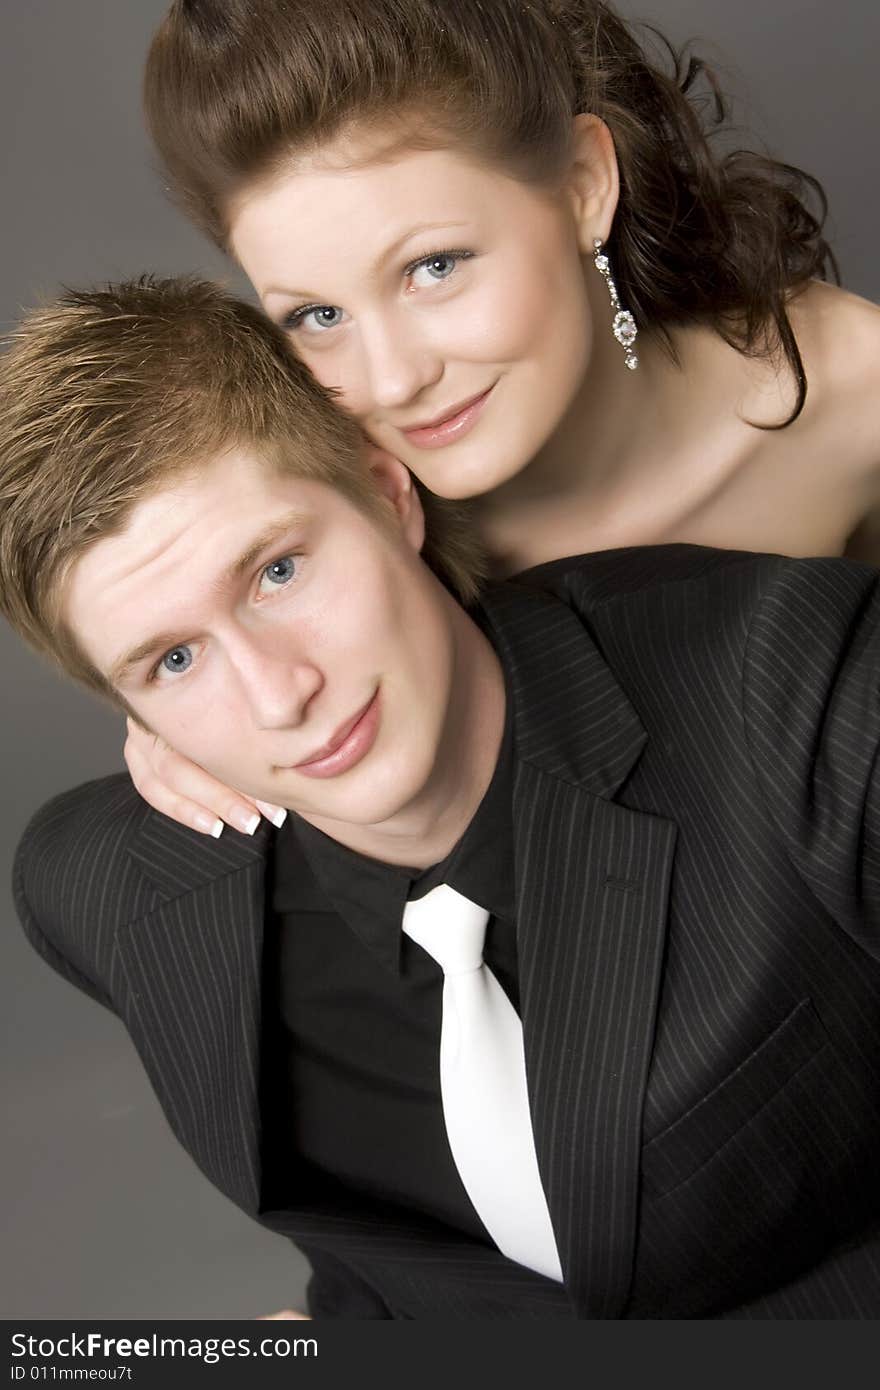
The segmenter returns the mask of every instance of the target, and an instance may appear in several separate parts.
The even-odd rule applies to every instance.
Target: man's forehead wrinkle
[[[118,551],[118,561],[114,578],[124,580],[154,565],[179,542],[189,523],[180,512],[181,504],[186,498],[183,489],[170,492],[164,491],[147,499],[138,506],[125,527],[115,536],[108,538]],[[170,519],[173,529],[170,535],[166,524]]]

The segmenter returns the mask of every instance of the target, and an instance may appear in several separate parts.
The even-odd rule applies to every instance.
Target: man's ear
[[[376,485],[377,489],[393,508],[399,529],[414,551],[421,553],[425,538],[425,518],[418,492],[411,474],[404,464],[385,451],[370,443],[364,445],[365,462]]]
[[[595,240],[608,241],[619,196],[619,173],[612,135],[606,123],[593,114],[583,113],[573,117],[572,154],[566,184],[576,223],[579,246],[583,254],[593,254]]]

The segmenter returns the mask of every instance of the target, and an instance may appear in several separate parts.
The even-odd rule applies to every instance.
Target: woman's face
[[[252,281],[269,316],[287,330],[299,356],[377,443],[401,460],[435,493],[452,499],[492,491],[522,470],[553,434],[578,392],[591,351],[591,323],[573,203],[566,191],[553,192],[524,184],[453,149],[409,150],[382,157],[348,140],[331,144],[245,191],[230,220],[232,249]]]

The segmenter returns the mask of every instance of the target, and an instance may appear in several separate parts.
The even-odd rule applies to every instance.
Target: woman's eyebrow
[[[463,220],[447,222],[425,221],[409,228],[383,249],[374,262],[372,269],[374,273],[380,271],[401,249],[410,239],[429,231],[444,231],[463,227],[467,225]]]
[[[465,220],[446,222],[426,221],[407,228],[379,253],[369,268],[368,274],[375,279],[386,266],[409,240],[426,232],[433,231],[439,232],[465,228],[469,225]],[[320,298],[310,291],[287,285],[270,284],[260,289],[261,297],[276,295],[310,300]]]

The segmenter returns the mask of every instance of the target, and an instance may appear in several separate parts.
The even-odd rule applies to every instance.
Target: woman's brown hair
[[[678,52],[652,29],[655,57],[608,5],[593,0],[274,0],[175,0],[153,41],[145,81],[146,114],[175,196],[219,244],[225,244],[229,206],[242,185],[354,123],[401,118],[401,130],[437,146],[452,138],[528,181],[549,182],[565,168],[574,113],[593,112],[613,132],[622,188],[611,241],[617,287],[642,328],[655,331],[671,351],[670,330],[680,324],[707,323],[735,348],[750,355],[784,354],[799,389],[788,424],[801,413],[808,386],[787,311],[788,298],[811,278],[838,271],[821,232],[827,204],[817,180],[793,167],[745,150],[715,151],[712,137],[727,118],[716,79],[701,60]]]

